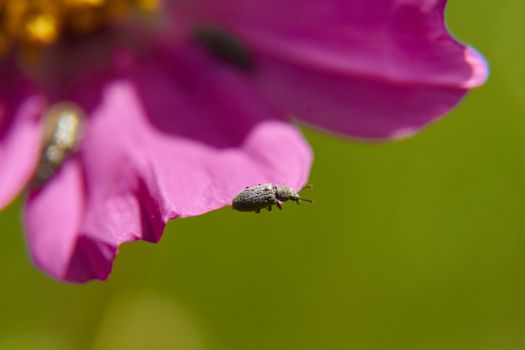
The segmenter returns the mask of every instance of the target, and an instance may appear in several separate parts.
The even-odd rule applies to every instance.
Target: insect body
[[[77,106],[71,103],[62,102],[52,106],[47,111],[44,117],[45,122],[45,126],[42,149],[40,159],[32,183],[32,187],[40,187],[50,178],[63,163],[69,155],[75,151],[79,142],[82,123],[84,118],[84,112]]]
[[[303,201],[314,203],[308,199],[301,198],[298,192],[292,188],[282,185],[276,185],[269,183],[246,188],[234,197],[232,203],[232,208],[239,211],[254,211],[258,214],[261,209],[267,208],[270,211],[273,205],[275,205],[280,209],[282,209],[281,204],[289,200],[294,201],[299,204]],[[310,186],[306,186],[305,188],[312,187]]]
[[[253,59],[248,49],[238,40],[227,32],[216,28],[203,27],[197,29],[193,34],[194,40],[212,54],[226,62],[229,63],[238,68],[248,71],[252,69],[254,64]]]

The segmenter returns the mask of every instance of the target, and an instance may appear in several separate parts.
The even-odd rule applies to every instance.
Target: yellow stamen
[[[64,0],[66,8],[67,7],[80,7],[78,8],[87,7],[100,7],[106,4],[106,0]]]
[[[159,5],[159,0],[137,0],[137,7],[140,11],[148,13],[152,13],[158,10],[160,3]]]
[[[57,39],[58,35],[58,24],[56,18],[48,14],[39,14],[32,17],[28,18],[25,25],[25,30],[28,40],[28,41],[39,44],[43,45],[47,45],[53,43]]]
[[[55,43],[66,33],[75,36],[79,36],[92,33],[115,25],[134,16],[141,19],[138,15],[142,14],[148,17],[159,9],[161,0],[0,0],[0,56],[8,54],[10,50],[15,48],[21,51],[22,56],[32,57],[37,59],[41,52]]]

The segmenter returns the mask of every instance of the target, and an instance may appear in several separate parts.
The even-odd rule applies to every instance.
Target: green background
[[[20,200],[0,215],[0,349],[165,349],[208,350],[309,349],[498,350],[525,349],[525,86],[525,2],[516,0],[450,0],[447,12],[450,29],[461,39],[479,49],[491,63],[491,77],[485,86],[471,93],[449,116],[408,140],[387,144],[360,144],[310,130],[304,131],[317,155],[310,180],[316,187],[307,194],[318,202],[315,206],[286,205],[285,210],[257,215],[245,215],[226,209],[203,216],[170,223],[160,244],[137,243],[123,246],[109,282],[72,285],[58,283],[34,268],[28,258],[20,222]]]

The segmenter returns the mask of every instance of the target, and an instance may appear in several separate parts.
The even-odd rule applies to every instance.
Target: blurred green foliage
[[[287,205],[285,210],[258,215],[242,214],[226,209],[200,217],[171,222],[160,244],[139,243],[123,246],[109,282],[77,286],[58,283],[34,268],[28,259],[20,218],[21,200],[0,215],[2,242],[0,249],[0,349],[139,349],[229,350],[308,349],[504,350],[525,349],[525,127],[525,45],[525,1],[451,0],[447,11],[449,27],[458,37],[480,50],[491,63],[491,78],[485,87],[475,91],[446,118],[410,139],[395,143],[375,145],[350,142],[310,130],[304,130],[317,156],[310,181],[316,186],[308,196],[316,199],[316,206]]]

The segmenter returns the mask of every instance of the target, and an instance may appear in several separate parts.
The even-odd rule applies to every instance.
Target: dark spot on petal
[[[194,31],[193,36],[194,40],[214,55],[222,60],[243,70],[248,71],[253,70],[253,58],[247,48],[236,38],[229,33],[219,29],[213,28],[207,28],[203,27]]]

